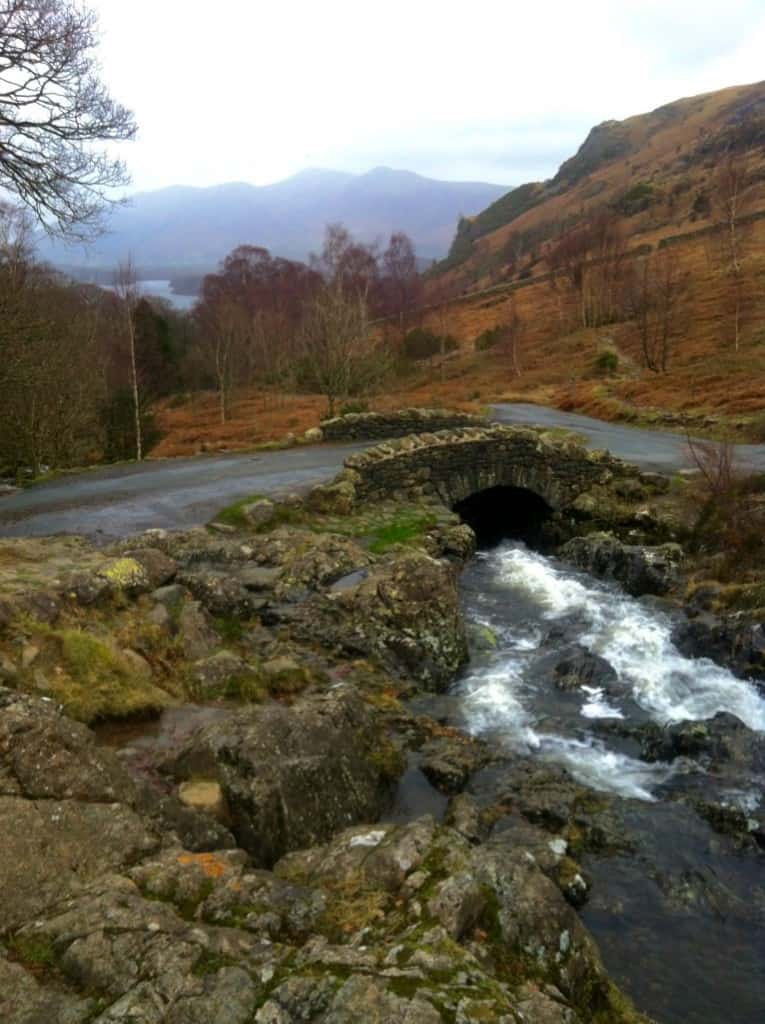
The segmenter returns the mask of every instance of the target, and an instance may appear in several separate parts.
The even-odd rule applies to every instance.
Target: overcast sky
[[[206,185],[228,181],[271,183],[310,165],[361,172],[382,164],[451,180],[475,179],[511,185],[551,176],[596,122],[643,112],[676,98],[765,78],[765,0],[521,0],[255,0],[88,0],[101,16],[103,76],[116,99],[133,108],[140,126],[139,139],[121,149],[133,176],[133,191],[178,184]]]

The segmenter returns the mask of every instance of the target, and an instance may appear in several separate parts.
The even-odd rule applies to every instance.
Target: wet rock
[[[254,595],[231,573],[200,569],[195,571],[184,571],[177,578],[212,616],[222,617],[252,618],[264,605],[264,600]]]
[[[466,632],[460,609],[454,568],[421,552],[411,550],[371,569],[368,577],[352,590],[313,597],[296,610],[292,630],[297,639],[337,648],[349,655],[371,657],[394,674],[412,678],[428,690],[439,690],[448,685],[467,658]]]
[[[765,773],[765,736],[750,729],[734,715],[719,711],[712,719],[701,721],[684,721],[664,727],[646,726],[640,729],[642,755],[648,761],[672,761],[679,757],[686,757],[702,761],[707,767],[716,771],[727,771],[732,768],[758,774]]]
[[[607,660],[583,647],[577,645],[570,649],[556,664],[553,671],[555,686],[565,692],[580,690],[584,687],[600,688],[609,694],[620,695],[625,688],[620,685],[617,673]]]
[[[192,690],[196,699],[207,700],[226,695],[234,682],[249,676],[255,679],[255,673],[243,659],[228,651],[221,651],[211,656],[198,661],[191,667],[189,677]]]
[[[576,567],[603,578],[611,579],[621,584],[628,593],[634,596],[666,594],[677,582],[679,565],[682,559],[682,549],[677,544],[668,544],[652,547],[623,544],[610,534],[597,533],[572,539],[560,549],[559,556]]]
[[[32,973],[19,963],[12,961],[0,950],[0,1019],[6,1024],[83,1024],[93,1020],[94,1000],[53,989],[46,989],[37,982]]]
[[[238,841],[262,865],[270,865],[287,851],[318,842],[350,821],[373,820],[381,813],[389,796],[391,783],[401,770],[401,759],[384,738],[371,711],[351,693],[334,691],[331,695],[312,697],[292,706],[270,705],[244,709],[222,722],[214,722],[200,729],[167,767],[180,782],[200,776],[220,782],[230,813],[231,827]]]
[[[469,790],[481,807],[498,816],[518,815],[527,822],[566,839],[572,850],[613,853],[632,850],[634,838],[623,821],[623,800],[610,794],[595,792],[578,782],[563,768],[538,762],[530,758],[518,758],[488,767],[474,776],[469,783]]]
[[[91,731],[59,714],[51,702],[0,689],[0,887],[4,894],[4,927],[15,927],[87,880],[114,869],[158,848],[158,838],[133,808],[137,798],[135,786],[115,756],[97,746]]]
[[[39,622],[49,625],[55,625],[61,613],[61,602],[57,594],[43,591],[33,591],[23,595],[19,600],[20,609]]]
[[[708,614],[700,614],[693,618],[679,623],[674,629],[672,639],[680,651],[688,657],[698,658],[705,657],[725,666],[736,675],[746,678],[765,679],[765,623],[744,613],[736,613],[720,617]]]
[[[90,607],[108,599],[113,594],[113,587],[109,580],[95,573],[79,573],[67,579],[64,592],[68,598],[85,607]]]
[[[171,558],[158,549],[153,547],[130,548],[124,556],[132,559],[143,568],[149,589],[155,590],[171,583],[178,571],[178,564]]]
[[[699,814],[716,832],[733,837],[740,846],[754,846],[765,850],[765,811],[761,808],[749,809],[734,805],[730,802],[717,801],[697,798],[691,801],[693,806]]]
[[[245,518],[249,524],[257,529],[272,523],[276,515],[276,507],[274,503],[267,499],[260,499],[244,506],[242,510]]]
[[[422,750],[421,770],[432,784],[443,793],[454,794],[459,792],[463,789],[471,775],[490,761],[492,756],[487,744],[460,733],[453,736],[439,737],[426,743]]]
[[[211,653],[220,643],[220,638],[211,625],[200,603],[196,601],[191,601],[184,604],[179,614],[177,624],[179,641],[185,657],[190,660],[195,660],[203,658]]]
[[[237,575],[240,582],[249,590],[257,592],[261,591],[272,590],[276,584],[281,575],[281,569],[261,566],[249,566],[238,571]]]
[[[491,827],[489,818],[482,810],[475,799],[466,793],[460,793],[453,797],[450,801],[443,821],[472,844],[477,844],[483,841],[488,837]]]

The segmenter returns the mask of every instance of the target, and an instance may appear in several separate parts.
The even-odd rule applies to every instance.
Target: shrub
[[[602,376],[612,376],[618,371],[619,361],[617,353],[611,350],[602,350],[595,359],[595,368],[598,374]]]
[[[347,401],[341,405],[338,413],[340,417],[355,414],[366,413],[370,411],[369,403],[362,400],[356,400],[352,401]]]
[[[502,324],[486,330],[485,330],[475,339],[474,346],[476,351],[486,351],[501,342],[503,333],[505,328]]]
[[[636,183],[618,199],[616,205],[620,212],[629,217],[645,210],[655,202],[657,197],[654,185],[646,181],[640,181]]]
[[[439,335],[427,328],[416,327],[409,331],[405,336],[403,344],[403,353],[409,360],[418,360],[431,358],[440,354],[454,351],[458,346],[456,341],[451,335]]]

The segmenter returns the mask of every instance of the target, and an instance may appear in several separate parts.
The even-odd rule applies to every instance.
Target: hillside
[[[255,243],[288,258],[304,259],[310,251],[320,248],[326,223],[340,220],[362,241],[385,239],[395,230],[405,230],[413,239],[420,257],[439,258],[446,253],[458,216],[478,212],[507,191],[505,186],[480,183],[439,181],[408,172],[381,167],[360,175],[311,168],[273,185],[258,187],[243,183],[229,183],[207,188],[175,187],[134,195],[129,205],[115,209],[108,224],[108,233],[86,250],[81,246],[67,246],[42,239],[39,248],[41,257],[66,266],[113,267],[130,252],[138,266],[151,266],[155,275],[162,267],[207,270],[214,268],[229,251],[240,243]]]
[[[547,181],[527,183],[502,196],[477,215],[461,219],[448,256],[438,267],[439,274],[448,274],[463,286],[489,285],[508,278],[508,264],[521,260],[526,271],[541,261],[545,244],[605,208],[620,216],[623,230],[632,245],[653,244],[666,236],[696,231],[710,224],[709,192],[716,169],[727,150],[747,154],[751,164],[751,187],[759,206],[765,206],[765,81],[682,99],[624,121],[607,121],[593,128],[575,155],[563,163],[554,178]]]
[[[511,397],[576,409],[605,418],[665,423],[679,427],[687,417],[719,434],[733,427],[737,437],[765,437],[765,82],[681,100],[623,122],[607,122],[594,128],[576,154],[549,181],[522,185],[471,219],[463,219],[449,256],[429,274],[432,308],[424,322],[438,332],[449,332],[460,344],[460,352],[450,361],[443,396],[488,400]],[[683,283],[669,337],[670,356],[664,372],[652,372],[645,364],[633,290],[652,260]],[[566,261],[565,243],[605,216],[613,227],[612,251],[578,266],[580,292],[575,283],[577,268]],[[618,269],[611,284],[614,308],[606,315],[583,322],[581,276],[596,276],[610,258]],[[723,259],[730,232],[721,229],[726,197],[719,194],[729,158],[739,174],[733,202],[736,212],[737,272]],[[474,345],[484,331],[513,325],[518,358],[514,361],[506,343],[478,353]],[[739,305],[739,339],[732,311]],[[565,248],[554,275],[555,252]]]

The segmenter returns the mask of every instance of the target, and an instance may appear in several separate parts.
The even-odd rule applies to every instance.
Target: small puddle
[[[156,765],[173,751],[178,750],[197,729],[209,723],[228,717],[232,712],[231,706],[187,704],[180,707],[166,709],[158,718],[141,721],[106,722],[95,726],[94,730],[98,743],[114,750],[133,774],[146,777],[155,777]]]
[[[187,704],[180,707],[167,709],[157,718],[141,721],[132,720],[119,722],[110,721],[95,725],[94,730],[99,743],[104,746],[119,749],[148,749],[160,751],[171,750],[183,741],[201,726],[228,716],[231,712],[231,707]]]
[[[424,815],[430,815],[438,822],[443,820],[448,804],[448,798],[433,787],[418,765],[418,756],[414,754],[409,756],[407,770],[399,780],[391,809],[381,820],[386,823],[404,824]]]

